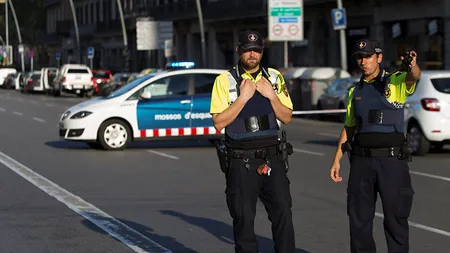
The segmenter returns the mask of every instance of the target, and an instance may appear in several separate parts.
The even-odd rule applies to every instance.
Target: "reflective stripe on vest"
[[[391,133],[395,132],[404,133],[404,109],[396,107],[389,102],[385,96],[385,92],[384,91],[387,86],[381,77],[381,80],[377,80],[370,84],[362,82],[355,87],[353,91],[353,101],[355,116],[357,123],[358,133]]]
[[[228,80],[230,85],[229,92],[229,100],[228,104],[230,105],[237,99],[238,95],[238,88],[237,81],[230,72],[229,74],[228,72]],[[274,87],[275,92],[278,92],[278,82],[279,78],[277,73],[276,72],[271,70],[267,71],[266,70],[265,68],[262,68],[262,70],[265,74],[265,75],[269,77],[269,81]],[[239,75],[239,72],[237,70],[237,66],[236,66],[234,71],[236,71],[236,75]]]

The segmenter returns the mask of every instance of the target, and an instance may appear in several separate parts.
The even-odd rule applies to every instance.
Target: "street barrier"
[[[293,115],[297,115],[312,114],[322,114],[339,113],[345,113],[346,111],[346,109],[332,109],[328,110],[316,110],[298,111],[293,111]]]

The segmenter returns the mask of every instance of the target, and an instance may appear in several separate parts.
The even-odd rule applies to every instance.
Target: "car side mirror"
[[[144,91],[140,96],[140,98],[145,99],[147,100],[151,98],[151,92],[149,91]]]

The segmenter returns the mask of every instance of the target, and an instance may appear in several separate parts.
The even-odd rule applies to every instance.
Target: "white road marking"
[[[180,158],[172,155],[170,155],[165,153],[152,150],[148,150],[146,151],[157,155],[158,155],[169,158],[176,160],[177,160]]]
[[[417,175],[431,178],[436,179],[444,180],[445,181],[449,181],[450,183],[450,178],[441,176],[439,176],[431,174],[425,173],[414,171],[410,171],[411,174],[413,174]]]
[[[55,107],[55,105],[48,103],[44,104],[48,107]]]
[[[64,204],[77,213],[125,244],[130,248],[136,252],[143,253],[145,252],[150,253],[170,253],[172,252],[128,226],[79,197],[71,193],[39,174],[0,151],[0,162],[7,167],[49,195],[55,198],[60,202]]]
[[[4,111],[3,112],[7,110],[3,108],[0,108],[0,111]]]
[[[308,154],[313,155],[320,156],[324,156],[324,153],[314,152],[306,150],[294,148],[293,150],[296,152]]]
[[[37,117],[33,117],[33,120],[44,123],[47,122],[45,120]]]
[[[341,137],[340,136],[340,134],[326,133],[316,133],[317,135],[322,136],[337,138]]]
[[[450,232],[432,227],[409,221],[409,226],[421,229],[430,232],[438,234],[445,236],[450,237]],[[384,215],[380,213],[376,212],[375,215],[376,216],[380,218],[384,218]]]
[[[14,115],[23,116],[23,113],[17,112],[13,112]]]

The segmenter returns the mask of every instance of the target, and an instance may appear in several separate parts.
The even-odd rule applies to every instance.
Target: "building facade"
[[[158,50],[146,51],[138,51],[136,43],[136,20],[140,17],[149,17],[157,21],[172,22],[167,32],[173,40],[173,60],[187,60],[196,62],[200,67],[219,68],[229,68],[237,62],[238,58],[235,49],[239,33],[246,29],[255,29],[267,37],[267,0],[201,0],[205,34],[206,62],[202,63],[202,44],[196,0],[120,0],[123,8],[129,47],[130,71],[137,71],[150,67],[163,67],[167,60],[164,56],[163,45]],[[370,0],[366,1],[346,0],[342,2],[346,10],[348,23],[346,33],[348,69],[351,73],[357,67],[351,55],[355,42],[360,38],[369,37],[380,41],[384,51],[384,65],[391,69],[397,67],[399,56],[409,49],[415,49],[419,55],[419,63],[423,69],[450,69],[450,1],[444,0]],[[95,47],[93,67],[120,71],[125,65],[123,52],[124,44],[119,14],[116,0],[73,0],[79,31],[79,51],[74,26],[74,21],[69,1],[55,0],[47,0],[47,34],[50,59],[50,65],[57,65],[56,56],[61,51],[60,64],[73,61],[89,64],[87,57],[87,47]],[[340,66],[340,56],[339,33],[332,28],[331,10],[336,7],[336,0],[304,0],[304,40],[288,43],[289,66]],[[266,48],[263,59],[265,66],[283,67],[284,43],[266,41]]]

